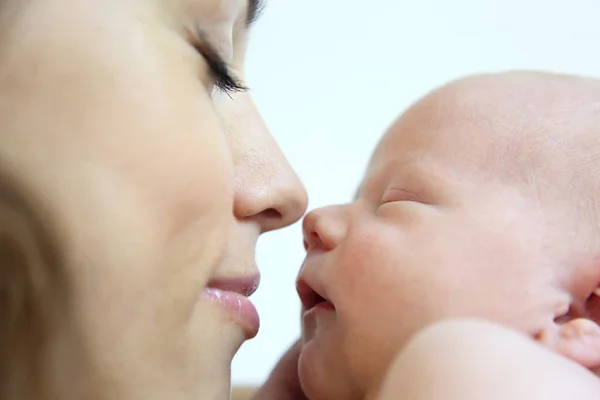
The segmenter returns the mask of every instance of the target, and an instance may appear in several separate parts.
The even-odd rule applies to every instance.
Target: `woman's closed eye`
[[[202,40],[202,35],[197,33],[197,37],[192,41],[192,45],[199,55],[203,57],[210,69],[214,79],[214,86],[216,89],[229,95],[238,92],[243,92],[249,89],[229,71],[229,67],[219,54],[213,48],[208,41]]]
[[[247,91],[248,89],[243,83],[230,73],[228,66],[214,51],[204,49],[204,50],[200,52],[205,59],[214,77],[215,87],[219,90],[229,95],[233,93]]]

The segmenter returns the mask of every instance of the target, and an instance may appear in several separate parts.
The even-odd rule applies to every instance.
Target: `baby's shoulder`
[[[407,398],[430,400],[442,398],[449,400],[501,399],[526,400],[536,399],[553,400],[575,399],[580,400],[596,400],[600,398],[600,378],[581,366],[551,351],[520,333],[490,322],[475,320],[457,320],[438,323],[426,329],[416,336],[396,358],[387,375],[378,396],[379,400],[397,399],[400,393]]]

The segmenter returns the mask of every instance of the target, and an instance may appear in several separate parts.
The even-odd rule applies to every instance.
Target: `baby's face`
[[[557,277],[547,265],[554,263],[552,251],[548,249],[547,219],[534,199],[508,180],[495,175],[489,163],[490,153],[494,148],[488,138],[491,132],[481,132],[483,124],[473,123],[467,118],[439,116],[434,113],[435,105],[425,104],[412,109],[389,130],[375,152],[356,198],[351,204],[323,208],[311,212],[304,220],[305,243],[308,253],[298,279],[298,290],[304,306],[303,323],[304,346],[300,360],[301,381],[309,399],[360,399],[368,388],[377,387],[391,360],[413,334],[436,320],[452,317],[485,317],[531,333],[551,322],[556,312],[566,300],[558,289]]]

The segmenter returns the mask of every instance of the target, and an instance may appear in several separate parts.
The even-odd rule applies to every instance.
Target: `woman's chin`
[[[246,339],[244,332],[239,325],[223,319],[219,310],[207,310],[207,312],[203,312],[190,327],[189,335],[186,341],[188,342],[188,350],[190,355],[200,367],[202,372],[198,376],[207,376],[211,377],[207,384],[221,386],[221,381],[224,379],[229,386],[231,366],[234,357]]]

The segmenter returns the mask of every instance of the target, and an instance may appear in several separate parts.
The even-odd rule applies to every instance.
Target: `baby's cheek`
[[[417,247],[423,241],[419,232],[414,232],[409,236],[404,232],[393,228],[364,224],[361,231],[351,232],[347,237],[335,271],[336,288],[343,300],[340,307],[340,321],[346,328],[360,330],[364,327],[369,327],[359,334],[372,338],[371,346],[379,340],[398,347],[415,332],[444,315],[447,311],[447,295],[448,279],[432,257],[436,254],[430,249],[424,249]],[[433,271],[428,267],[434,263],[438,271]]]
[[[405,285],[415,278],[411,263],[406,262],[411,258],[406,245],[406,238],[394,230],[385,227],[369,226],[365,223],[362,229],[349,232],[339,252],[337,263],[333,267],[337,287],[345,292],[345,296],[360,300],[361,307],[367,306],[379,309],[385,308],[390,301],[396,302],[408,294]]]

